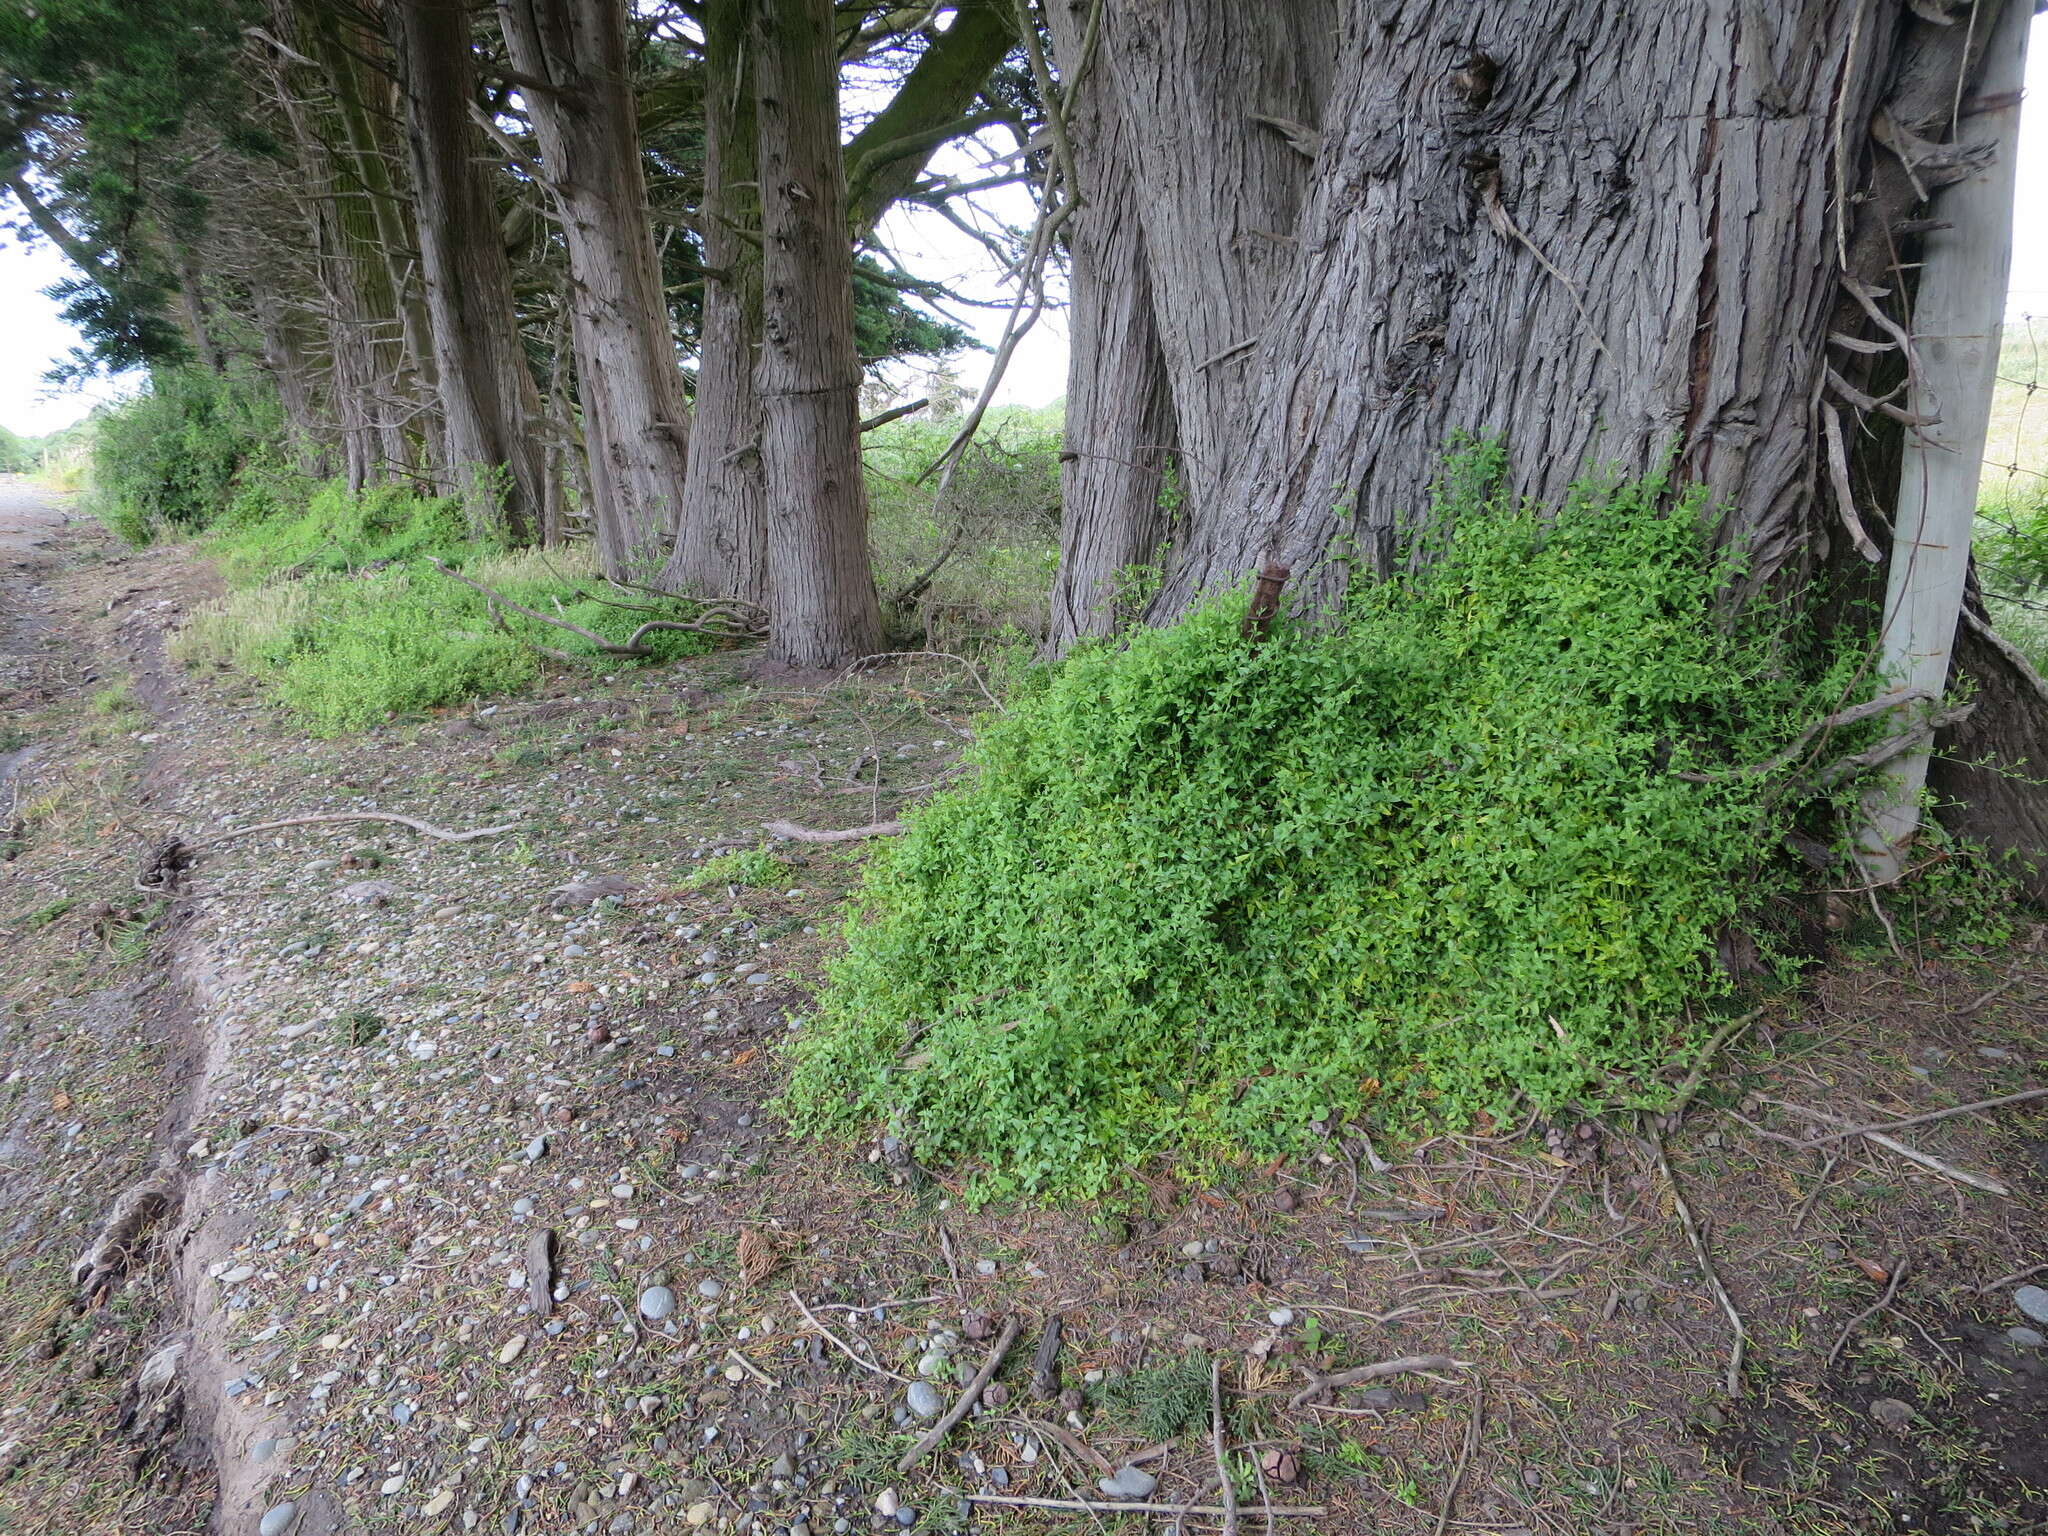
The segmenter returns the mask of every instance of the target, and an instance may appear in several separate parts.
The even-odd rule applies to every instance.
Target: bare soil
[[[780,1050],[830,956],[866,847],[775,845],[787,866],[770,887],[686,886],[708,855],[761,842],[766,819],[837,828],[888,818],[952,770],[980,696],[943,663],[849,681],[752,677],[741,652],[603,679],[563,672],[542,696],[315,742],[235,676],[179,674],[161,646],[213,579],[188,548],[126,553],[17,488],[0,491],[1,763],[0,955],[0,1531],[246,1531],[287,1502],[297,1531],[837,1531],[975,1531],[1223,1529],[1219,1503],[1205,1383],[1219,1364],[1240,1524],[1296,1532],[2016,1532],[2048,1530],[2048,1350],[2029,1340],[2014,1292],[2048,1276],[2048,1099],[1897,1129],[1933,1170],[1859,1136],[1816,1144],[1818,1113],[1873,1124],[2022,1091],[2048,1080],[2048,959],[2031,918],[1999,953],[1861,931],[1733,1041],[1680,1123],[1529,1124],[1395,1148],[1342,1139],[1308,1162],[1244,1168],[1212,1187],[1150,1173],[1133,1199],[1086,1209],[970,1208],[960,1170],[919,1168],[911,1148],[793,1142],[776,1121]],[[69,1270],[117,1198],[169,1157],[180,1201],[134,1245],[117,1284],[81,1298]],[[988,1402],[906,1475],[893,1467],[926,1423],[903,1417],[922,1364],[951,1399],[1011,1315],[1024,1322]],[[373,821],[222,837],[266,819],[368,810],[513,833],[453,844]],[[961,1503],[963,1496],[1107,1502],[1098,1480],[1135,1460],[1156,1485],[1136,1512]],[[1454,1361],[1291,1402],[1317,1375],[1403,1356]],[[1705,1255],[1749,1338],[1736,1394],[1725,1389],[1734,1331],[1701,1268]],[[1064,1333],[1053,1396],[1035,1390],[1032,1360],[1050,1317]],[[197,853],[171,887],[137,884],[173,836]],[[621,879],[625,898],[558,906],[565,882]],[[138,1392],[143,1364],[170,1346],[176,1385]],[[651,1285],[674,1293],[671,1317],[640,1315]]]

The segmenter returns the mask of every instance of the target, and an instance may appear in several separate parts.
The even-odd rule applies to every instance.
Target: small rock
[[[2048,1289],[2037,1285],[2027,1285],[2016,1289],[2013,1300],[2021,1312],[2033,1322],[2048,1324]]]
[[[388,904],[397,893],[396,888],[387,882],[379,880],[355,881],[338,891],[338,899],[355,904],[378,906]]]
[[[701,1297],[707,1300],[715,1300],[723,1294],[723,1285],[715,1279],[707,1278],[700,1281],[697,1287],[698,1293]]]
[[[920,1381],[912,1384],[906,1394],[907,1405],[912,1413],[923,1419],[934,1419],[944,1410],[945,1402],[943,1394],[929,1382]]]
[[[2048,1344],[2048,1336],[2033,1328],[2022,1326],[2015,1326],[2007,1330],[2005,1336],[2009,1342],[2018,1347],[2038,1349]]]
[[[899,1496],[893,1488],[885,1488],[877,1496],[874,1502],[874,1509],[880,1515],[886,1518],[893,1518],[901,1507]]]
[[[1873,1419],[1889,1430],[1900,1432],[1906,1429],[1913,1420],[1914,1412],[1910,1405],[1896,1398],[1885,1397],[1875,1400],[1870,1406],[1869,1411]]]
[[[995,1276],[999,1271],[999,1266],[996,1260],[989,1259],[976,1260],[975,1268],[978,1275],[985,1276]]]
[[[270,1508],[261,1518],[258,1528],[259,1536],[280,1536],[290,1528],[294,1521],[297,1513],[295,1502],[284,1502]]]
[[[655,1285],[646,1289],[639,1298],[639,1310],[643,1318],[651,1322],[660,1322],[671,1316],[676,1309],[676,1299],[672,1289],[663,1285]]]
[[[1157,1488],[1157,1478],[1141,1468],[1126,1465],[1110,1476],[1099,1479],[1097,1486],[1104,1495],[1114,1499],[1135,1500],[1147,1498]]]
[[[1199,1239],[1194,1239],[1182,1244],[1180,1251],[1183,1256],[1190,1259],[1200,1259],[1206,1251],[1204,1242]]]
[[[511,1209],[514,1215],[524,1216],[533,1214],[536,1208],[535,1202],[530,1198],[522,1197],[513,1202]]]
[[[524,1152],[525,1158],[529,1161],[536,1161],[545,1156],[548,1150],[548,1142],[546,1136],[536,1136],[525,1145]]]
[[[699,1528],[709,1524],[716,1512],[715,1505],[709,1501],[700,1501],[689,1506],[685,1511],[684,1518],[687,1525],[693,1528]]]
[[[526,1344],[526,1335],[521,1334],[510,1337],[500,1348],[497,1357],[499,1364],[509,1364],[519,1356]]]
[[[422,1507],[421,1512],[422,1517],[431,1519],[445,1512],[454,1502],[456,1496],[454,1490],[444,1488],[431,1497]]]
[[[1291,1308],[1279,1307],[1271,1310],[1268,1315],[1272,1325],[1276,1327],[1286,1327],[1293,1323],[1295,1315]]]

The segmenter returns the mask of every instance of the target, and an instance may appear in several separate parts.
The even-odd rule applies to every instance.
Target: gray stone
[[[697,1287],[698,1293],[701,1297],[707,1300],[715,1300],[723,1294],[723,1285],[715,1279],[707,1278],[700,1281]]]
[[[2017,1289],[2014,1294],[2014,1302],[2025,1316],[2035,1323],[2048,1324],[2048,1289],[2035,1285],[2026,1285]]]
[[[660,1322],[671,1316],[676,1308],[676,1299],[672,1290],[664,1285],[655,1285],[647,1288],[639,1297],[639,1309],[642,1316],[650,1322]]]
[[[1127,1465],[1108,1477],[1099,1479],[1097,1486],[1103,1494],[1113,1499],[1134,1500],[1147,1498],[1157,1487],[1157,1478],[1140,1468]]]
[[[290,1528],[295,1519],[297,1511],[295,1502],[284,1502],[270,1508],[261,1518],[258,1529],[259,1536],[280,1536]]]
[[[546,1155],[548,1148],[548,1142],[546,1136],[536,1136],[525,1146],[524,1155],[530,1161],[535,1161]]]
[[[280,1447],[280,1442],[272,1437],[256,1442],[251,1448],[250,1455],[253,1462],[263,1465],[273,1459]]]
[[[513,1214],[521,1216],[532,1215],[536,1208],[535,1202],[531,1198],[521,1197],[513,1202],[511,1209]]]
[[[945,1396],[929,1382],[919,1381],[909,1387],[906,1396],[906,1403],[911,1412],[921,1419],[935,1419],[945,1408]]]
[[[2009,1342],[2018,1347],[2036,1349],[2048,1344],[2048,1336],[2033,1328],[2022,1326],[2015,1326],[2007,1330],[2005,1336]]]
[[[1910,1405],[1896,1398],[1885,1397],[1875,1400],[1870,1406],[1869,1411],[1872,1417],[1884,1427],[1895,1432],[1903,1431],[1912,1423],[1914,1412]]]

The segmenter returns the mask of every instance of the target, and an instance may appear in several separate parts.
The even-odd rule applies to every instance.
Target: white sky
[[[51,391],[41,376],[79,341],[41,290],[71,274],[67,263],[45,244],[27,247],[0,233],[0,424],[25,435],[42,435],[76,421],[98,401],[126,393],[133,381],[99,380],[80,390]],[[2048,16],[2034,22],[2027,76],[2029,102],[2022,119],[2009,316],[2048,315]],[[959,280],[965,291],[993,294],[990,262],[980,247],[930,212],[898,212],[884,221],[882,237],[923,276]],[[1003,403],[1044,404],[1064,393],[1067,341],[1064,312],[1050,310],[1020,346],[996,398]],[[962,309],[955,315],[993,345],[1005,318],[1001,311]],[[986,374],[988,355],[970,352],[957,362],[962,381],[972,386]],[[1011,200],[1001,208],[1003,216],[1021,224],[1029,219],[1029,205],[1023,192],[1008,188]]]

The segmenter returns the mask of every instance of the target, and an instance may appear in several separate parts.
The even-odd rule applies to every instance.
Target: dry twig
[[[904,1474],[942,1441],[945,1436],[971,1411],[1022,1329],[1022,1318],[1011,1316],[980,1369],[945,1414],[899,1461],[896,1469],[899,1476]]]
[[[1289,1407],[1299,1408],[1328,1391],[1395,1375],[1436,1370],[1466,1369],[1468,1365],[1446,1354],[1401,1357],[1369,1365],[1336,1372],[1326,1376],[1311,1376],[1310,1384],[1290,1398]]]

